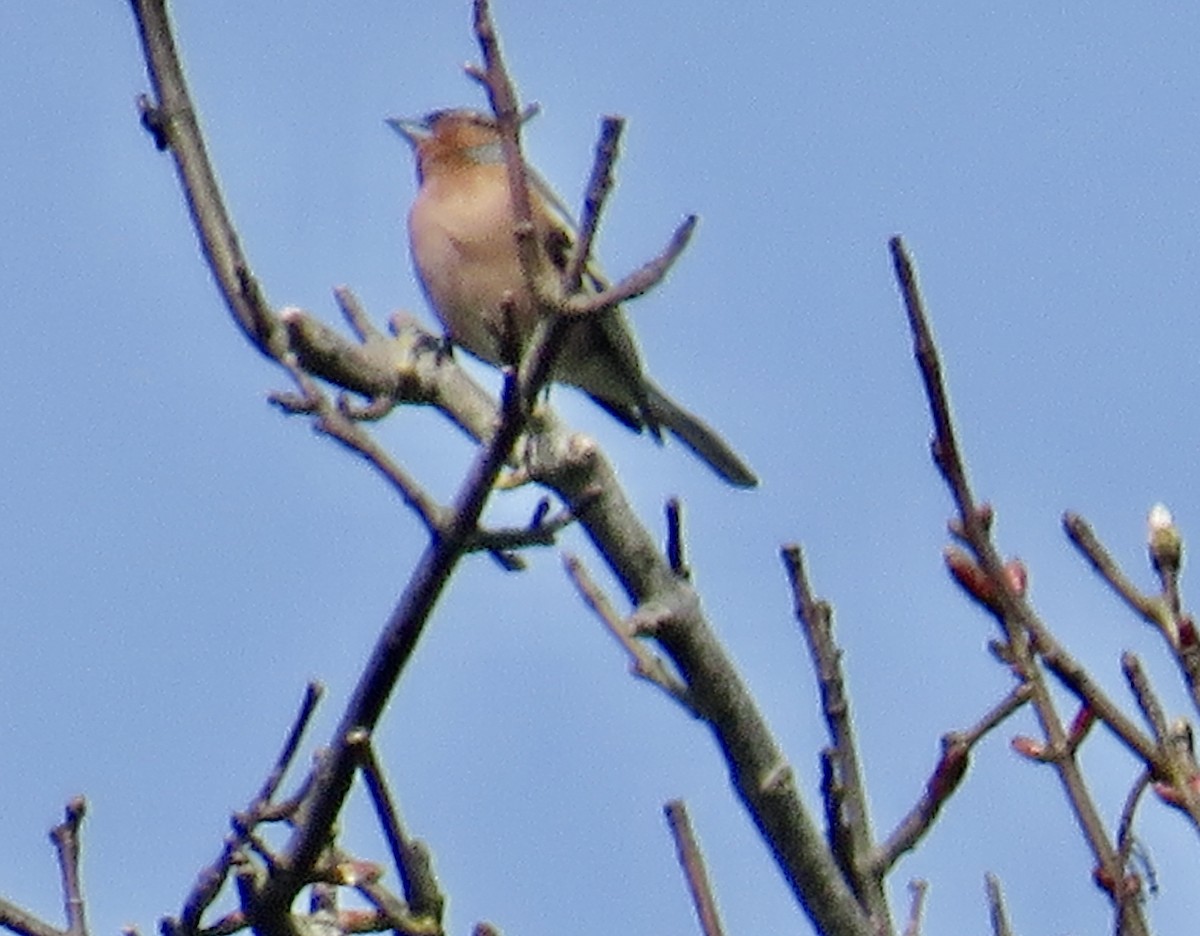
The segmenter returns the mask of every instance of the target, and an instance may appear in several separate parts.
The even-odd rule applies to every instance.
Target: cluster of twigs
[[[1041,741],[1018,737],[1012,743],[1016,752],[1054,769],[1094,860],[1093,878],[1114,907],[1116,932],[1130,936],[1149,932],[1144,912],[1142,878],[1129,870],[1134,812],[1146,786],[1151,784],[1163,801],[1181,809],[1200,830],[1200,772],[1192,749],[1190,728],[1183,721],[1170,726],[1135,654],[1122,655],[1122,668],[1149,733],[1126,715],[1054,636],[1026,599],[1027,572],[1019,560],[1004,561],[992,538],[992,506],[975,501],[955,433],[937,351],[910,260],[898,237],[891,241],[892,254],[914,341],[914,352],[926,390],[934,426],[932,456],[951,493],[958,511],[948,530],[962,546],[946,549],[946,565],[967,594],[993,615],[1001,630],[994,650],[1016,679],[1016,691],[1032,706],[1045,739]],[[1163,634],[1196,701],[1195,662],[1199,651],[1192,617],[1184,612],[1177,584],[1183,544],[1164,507],[1151,511],[1149,554],[1162,586],[1158,595],[1144,595],[1121,573],[1080,516],[1067,512],[1062,521],[1070,539],[1125,601]],[[1115,839],[1107,830],[1077,761],[1078,749],[1097,720],[1106,725],[1143,767],[1127,798]],[[1045,672],[1052,674],[1076,699],[1079,707],[1069,724],[1062,721],[1049,691]],[[946,770],[958,775],[962,768],[944,756],[930,784],[943,787]],[[995,710],[999,714],[1007,710],[1008,700]]]
[[[940,756],[910,812],[882,839],[872,832],[862,763],[829,605],[814,595],[798,545],[782,550],[797,617],[810,648],[831,743],[821,756],[823,824],[800,796],[791,768],[701,610],[688,576],[678,503],[669,504],[666,554],[631,509],[604,457],[589,440],[568,432],[547,408],[532,427],[529,414],[571,317],[598,314],[655,286],[687,244],[695,219],[685,220],[661,254],[611,287],[585,297],[578,289],[605,203],[622,126],[618,117],[604,120],[577,240],[557,292],[546,292],[520,141],[521,111],[507,75],[486,0],[474,0],[475,28],[484,64],[467,72],[484,87],[498,122],[516,217],[514,233],[526,281],[542,312],[533,341],[506,376],[499,405],[464,374],[435,338],[401,315],[381,333],[345,288],[335,298],[356,339],[348,339],[300,309],[273,310],[253,275],[220,195],[182,75],[163,0],[131,0],[155,94],[140,101],[143,123],[174,160],[201,244],[235,322],[255,348],[282,368],[295,386],[271,398],[285,412],[309,417],[317,429],[370,463],[426,525],[430,540],[387,622],[330,741],[290,797],[276,798],[320,694],[311,686],[278,760],[249,806],[236,815],[217,859],[201,872],[179,915],[162,920],[163,936],[224,936],[249,926],[264,936],[293,936],[313,926],[339,933],[386,930],[419,936],[440,935],[445,900],[425,846],[406,834],[372,748],[371,736],[448,580],[464,555],[485,550],[509,570],[522,568],[520,549],[549,544],[568,522],[581,525],[624,589],[634,611],[624,615],[592,580],[579,557],[567,556],[567,570],[588,604],[625,648],[636,676],[649,681],[709,727],[730,768],[732,783],[804,911],[821,933],[854,936],[896,932],[885,885],[899,858],[918,844],[965,776],[973,747],[1014,712],[1031,704],[1045,740],[1016,739],[1018,752],[1055,770],[1095,859],[1095,879],[1113,904],[1120,933],[1145,933],[1141,879],[1129,870],[1134,812],[1145,788],[1200,823],[1200,795],[1189,733],[1167,721],[1135,657],[1127,653],[1123,668],[1149,732],[1123,713],[1056,641],[1026,600],[1024,567],[1003,560],[992,540],[992,508],[975,501],[959,451],[938,356],[909,258],[899,238],[890,246],[934,423],[933,455],[958,507],[946,563],[966,592],[993,614],[1000,628],[995,653],[1014,676],[1014,686],[971,726],[945,735]],[[1072,540],[1132,609],[1162,632],[1198,705],[1200,701],[1200,645],[1178,590],[1181,543],[1168,518],[1158,515],[1150,546],[1162,593],[1142,595],[1116,567],[1082,519],[1069,514],[1064,523]],[[402,403],[434,405],[481,444],[454,501],[442,506],[371,435],[368,426]],[[1095,722],[1106,724],[1143,766],[1113,837],[1106,829],[1078,767],[1076,752]],[[74,801],[56,831],[68,921],[61,931],[0,900],[0,924],[24,936],[87,936],[77,870],[82,801]],[[356,776],[363,776],[390,849],[401,894],[381,885],[382,867],[340,851],[333,826]],[[487,529],[479,521],[504,467],[513,462],[562,501],[557,512],[544,500],[521,528]],[[665,808],[704,934],[721,933],[715,902],[683,804],[673,801]],[[1080,709],[1069,726],[1062,721],[1047,687],[1047,671],[1077,697]],[[988,879],[994,933],[1010,932],[997,881]],[[905,933],[918,933],[925,885],[915,881]],[[357,889],[372,910],[339,911],[337,890]],[[232,878],[238,905],[212,921],[206,918]],[[271,847],[263,829],[278,822],[288,833],[282,847]],[[294,913],[293,903],[304,888],[312,888],[308,914]]]

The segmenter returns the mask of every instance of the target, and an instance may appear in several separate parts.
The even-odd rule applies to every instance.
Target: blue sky
[[[945,731],[972,724],[1010,685],[984,649],[991,623],[956,594],[940,564],[949,500],[927,457],[928,422],[885,246],[901,232],[917,260],[977,492],[997,505],[999,544],[1029,564],[1033,602],[1063,641],[1123,701],[1118,652],[1135,649],[1162,686],[1171,714],[1189,714],[1164,650],[1107,595],[1060,534],[1061,511],[1080,510],[1139,582],[1150,583],[1143,547],[1145,511],[1163,499],[1187,533],[1200,525],[1197,417],[1200,12],[1179,4],[680,4],[500,2],[496,14],[522,94],[544,108],[527,133],[528,154],[573,203],[587,174],[599,114],[629,118],[617,189],[598,247],[614,276],[651,255],[686,212],[702,219],[693,245],[661,291],[629,308],[655,379],[729,435],[764,479],[753,494],[723,488],[681,448],[631,436],[571,390],[554,394],[562,414],[603,443],[649,524],[669,494],[685,499],[692,562],[706,607],[812,797],[823,728],[776,551],[785,540],[804,544],[817,590],[834,603],[881,837],[918,796]],[[0,274],[9,311],[0,318],[0,380],[7,438],[0,450],[0,618],[6,638],[0,690],[0,894],[57,920],[57,876],[45,834],[72,793],[90,797],[84,873],[96,933],[176,912],[199,867],[216,855],[227,817],[259,784],[309,677],[329,686],[313,738],[324,739],[424,540],[419,525],[359,462],[264,403],[285,382],[236,335],[199,256],[170,164],[138,127],[133,98],[148,87],[129,11],[113,1],[0,11]],[[388,713],[378,739],[409,826],[433,847],[456,933],[485,918],[513,934],[696,931],[660,809],[668,798],[687,799],[730,932],[796,932],[799,913],[734,798],[707,732],[627,672],[624,659],[566,584],[556,550],[538,551],[520,576],[478,558],[462,567]],[[330,289],[349,283],[379,322],[397,307],[428,315],[410,270],[402,218],[415,186],[408,154],[382,118],[482,100],[459,66],[475,57],[467,4],[210,2],[176,5],[178,37],[212,155],[249,257],[271,300],[336,320]],[[1000,875],[1020,932],[1103,932],[1109,916],[1054,776],[1009,752],[1011,735],[1035,730],[1024,715],[981,746],[965,786],[892,882],[900,918],[910,877],[930,880],[926,933],[984,931],[983,872]],[[1200,914],[1195,835],[1163,806],[1145,805],[1141,833],[1161,879],[1149,915],[1161,932],[1180,931]],[[471,456],[457,432],[427,412],[403,411],[378,429],[390,450],[446,497]],[[1081,758],[1111,828],[1136,767],[1098,730]],[[345,843],[368,855],[384,855],[359,795],[344,819]],[[493,521],[525,518],[536,495],[520,491],[495,500]],[[562,543],[600,570],[575,530]]]

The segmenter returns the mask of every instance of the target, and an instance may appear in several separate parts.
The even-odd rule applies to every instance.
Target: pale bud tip
[[[1153,505],[1148,514],[1148,529],[1151,535],[1157,532],[1165,530],[1169,528],[1173,525],[1173,517],[1167,506],[1160,502]]]
[[[1180,532],[1175,526],[1170,512],[1165,505],[1158,503],[1153,506],[1148,515],[1147,524],[1148,530],[1147,543],[1154,568],[1160,575],[1177,573],[1180,567],[1183,549],[1183,542]]]

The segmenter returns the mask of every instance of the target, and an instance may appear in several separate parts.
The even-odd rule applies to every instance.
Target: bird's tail
[[[653,430],[656,423],[667,429],[704,461],[721,477],[733,486],[750,488],[759,484],[756,475],[716,432],[701,420],[675,402],[649,380],[645,380],[644,385],[648,422]]]

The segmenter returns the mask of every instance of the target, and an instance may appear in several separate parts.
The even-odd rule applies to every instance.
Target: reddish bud
[[[948,547],[944,552],[944,561],[951,574],[968,595],[993,612],[999,612],[994,584],[973,559],[962,550],[955,547]]]
[[[1183,809],[1185,805],[1183,792],[1174,785],[1165,781],[1155,781],[1151,786],[1158,798],[1167,805]],[[1200,774],[1193,774],[1187,781],[1187,785],[1193,794],[1200,793]]]
[[[942,802],[952,794],[964,777],[969,764],[968,747],[961,742],[950,741],[944,745],[943,754],[927,786],[927,793],[936,802]]]
[[[1028,570],[1022,561],[1018,559],[1012,559],[1007,562],[1004,567],[1009,586],[1017,596],[1025,596],[1028,580]]]
[[[1068,742],[1072,744],[1078,744],[1094,724],[1096,717],[1090,706],[1082,705],[1076,714],[1069,729]]]
[[[1139,875],[1132,873],[1125,875],[1122,881],[1119,894],[1112,874],[1103,867],[1096,867],[1093,872],[1093,878],[1096,885],[1120,901],[1135,897],[1141,892],[1141,879]]]
[[[382,878],[383,870],[379,864],[365,860],[353,859],[348,861],[337,863],[334,875],[336,883],[345,886],[357,886],[376,883]]]
[[[1011,746],[1017,753],[1031,760],[1044,761],[1047,755],[1047,750],[1045,745],[1026,736],[1020,735],[1013,738]]]
[[[1157,781],[1152,784],[1152,788],[1159,799],[1168,805],[1179,807],[1182,805],[1182,799],[1177,791],[1171,784],[1161,781]]]
[[[339,910],[337,917],[337,930],[343,933],[355,933],[374,932],[378,931],[379,914],[375,910],[352,909]]]
[[[1178,639],[1180,648],[1184,649],[1196,646],[1198,641],[1196,627],[1193,618],[1189,615],[1183,615],[1178,622]]]

